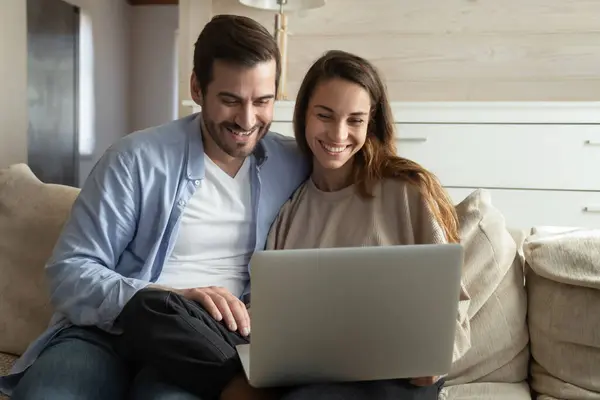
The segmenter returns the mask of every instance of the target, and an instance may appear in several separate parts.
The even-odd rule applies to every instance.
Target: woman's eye
[[[318,117],[322,119],[330,119],[330,116],[323,114],[317,114]]]

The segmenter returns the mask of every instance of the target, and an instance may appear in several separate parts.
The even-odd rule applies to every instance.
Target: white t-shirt
[[[181,217],[179,230],[173,250],[165,264],[157,282],[158,284],[178,289],[213,286],[225,287],[235,296],[240,297],[249,279],[247,266],[255,246],[255,239],[251,190],[251,178],[250,174],[251,160],[247,158],[234,178],[230,176],[205,155],[205,177],[188,203]]]

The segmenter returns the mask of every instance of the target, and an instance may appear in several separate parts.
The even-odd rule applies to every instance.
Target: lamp
[[[281,75],[278,84],[277,100],[286,100],[287,63],[287,17],[283,11],[295,11],[312,9],[321,7],[325,5],[326,0],[239,0],[240,4],[250,7],[265,10],[278,11],[275,15],[274,33],[281,55]]]

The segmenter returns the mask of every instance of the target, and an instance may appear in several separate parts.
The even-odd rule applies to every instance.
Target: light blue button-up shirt
[[[71,324],[83,326],[96,326],[108,332],[118,333],[113,323],[126,303],[138,291],[157,279],[175,243],[179,221],[186,204],[204,177],[204,152],[200,128],[199,113],[191,116],[126,136],[108,149],[91,172],[73,206],[71,215],[46,267],[52,302],[56,312],[47,331],[34,341],[12,369],[12,374],[19,374],[31,365],[52,337]],[[308,164],[298,149],[294,139],[270,132],[260,141],[252,157],[252,195],[255,229],[255,250],[264,248],[269,229],[282,205],[308,176]],[[0,389],[10,394],[14,377],[0,379]],[[249,284],[244,294],[249,293]]]

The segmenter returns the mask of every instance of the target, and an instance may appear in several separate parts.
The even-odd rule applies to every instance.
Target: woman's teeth
[[[343,152],[346,148],[346,146],[330,146],[323,143],[321,143],[325,150],[332,153],[339,153]]]

